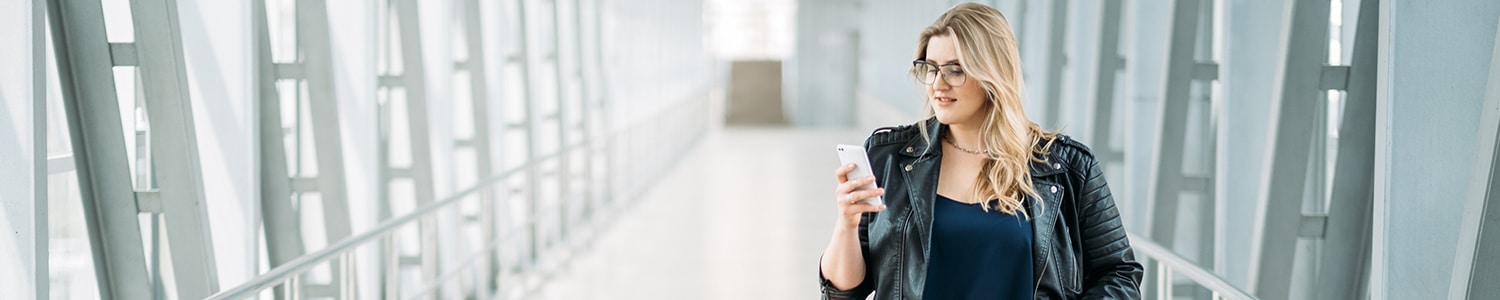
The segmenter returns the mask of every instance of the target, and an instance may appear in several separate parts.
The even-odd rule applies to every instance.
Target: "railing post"
[[[1172,299],[1172,286],[1171,269],[1164,263],[1160,261],[1155,262],[1157,272],[1156,283],[1156,291],[1157,298],[1163,300]]]
[[[355,257],[354,253],[355,249],[350,249],[342,255],[338,267],[340,268],[337,285],[339,289],[339,299],[356,299],[356,286],[354,278],[355,274]]]
[[[384,274],[382,274],[384,279],[384,294],[386,299],[399,299],[400,271],[400,264],[399,260],[400,254],[396,251],[394,233],[388,233],[382,238],[381,253],[383,254]]]
[[[284,299],[291,300],[300,300],[302,292],[301,275],[295,275],[290,278],[284,283],[285,288],[283,290],[287,293],[284,295]]]

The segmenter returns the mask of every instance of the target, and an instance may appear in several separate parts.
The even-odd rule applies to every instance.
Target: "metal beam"
[[[1378,4],[1372,0],[1358,2],[1359,7],[1347,87],[1332,185],[1325,236],[1318,268],[1319,272],[1315,281],[1316,299],[1364,299],[1369,272],[1371,220],[1375,137],[1376,39]]]
[[[1264,180],[1258,207],[1251,259],[1251,286],[1257,296],[1270,299],[1287,299],[1290,295],[1298,232],[1306,190],[1310,182],[1308,171],[1314,140],[1317,126],[1319,101],[1323,99],[1324,90],[1320,88],[1320,80],[1327,56],[1330,0],[1296,0],[1287,11],[1285,40],[1280,44],[1286,46],[1286,56],[1273,89],[1278,93],[1271,110],[1273,120],[1270,131],[1276,137],[1268,141],[1269,164],[1262,174]]]
[[[1166,72],[1157,125],[1159,138],[1152,161],[1150,194],[1151,216],[1150,238],[1167,247],[1175,247],[1183,191],[1198,195],[1198,210],[1188,213],[1194,217],[1199,254],[1194,257],[1200,264],[1212,267],[1214,259],[1215,223],[1212,219],[1216,210],[1214,177],[1216,165],[1214,136],[1217,132],[1218,121],[1208,82],[1218,80],[1218,65],[1213,60],[1216,45],[1215,2],[1202,0],[1178,0],[1173,4],[1170,40],[1168,50]],[[1203,153],[1204,169],[1191,172],[1184,169],[1188,153]],[[1203,128],[1198,145],[1188,145],[1189,127]],[[1181,292],[1209,295],[1207,289],[1182,289]],[[1151,290],[1146,293],[1173,296],[1169,291]],[[1201,116],[1196,123],[1189,123],[1195,114]],[[1153,267],[1147,272],[1170,272]],[[1193,94],[1194,90],[1203,91],[1198,95]],[[1194,104],[1202,107],[1193,111]],[[1157,283],[1168,286],[1173,283]]]
[[[564,67],[562,56],[563,45],[562,38],[563,33],[560,26],[563,15],[561,4],[563,0],[554,0],[551,7],[553,13],[551,28],[553,36],[553,46],[551,56],[555,58],[553,62],[555,80],[553,85],[556,104],[557,139],[558,162],[557,170],[558,190],[558,214],[559,218],[558,227],[558,240],[565,240],[570,233],[570,215],[571,207],[570,202],[571,182],[570,169],[571,153],[567,152],[566,145],[570,144],[568,104],[569,96],[564,84],[569,80],[568,72]]]
[[[1488,299],[1500,296],[1500,286],[1493,284],[1495,276],[1500,276],[1500,260],[1493,256],[1500,248],[1500,204],[1500,169],[1500,32],[1497,32],[1486,89],[1476,143],[1475,161],[1465,205],[1454,258],[1452,275],[1447,299]]]
[[[1116,88],[1118,73],[1124,69],[1124,60],[1118,52],[1120,37],[1121,20],[1123,0],[1104,0],[1102,9],[1099,36],[1098,62],[1097,67],[1093,114],[1092,143],[1094,148],[1100,149],[1104,152],[1116,153],[1111,146],[1110,139],[1114,123],[1114,109]],[[1105,168],[1111,168],[1110,163],[1118,162],[1122,155],[1107,155],[1102,157],[1101,165]]]
[[[580,182],[584,185],[582,194],[583,204],[582,212],[585,219],[593,219],[593,211],[595,203],[593,191],[596,187],[596,181],[593,175],[594,153],[595,137],[593,124],[592,105],[598,96],[590,90],[593,79],[589,77],[585,66],[589,60],[585,52],[589,49],[598,49],[598,47],[585,47],[585,28],[583,22],[583,0],[574,0],[573,18],[574,27],[578,32],[574,35],[576,48],[574,60],[577,64],[576,76],[580,83],[579,98],[579,112],[580,130],[583,136],[581,149],[584,149],[581,162],[583,178]]]
[[[468,72],[471,91],[470,95],[473,124],[473,136],[468,143],[475,153],[477,180],[482,180],[491,177],[493,167],[491,153],[490,113],[489,104],[491,100],[488,91],[488,71],[483,37],[485,31],[483,26],[480,2],[476,0],[464,0],[462,10],[464,36],[468,57],[464,62],[454,65]],[[498,239],[496,225],[495,196],[492,188],[486,188],[479,192],[481,234],[488,239]],[[499,266],[491,255],[484,255],[480,262],[484,265],[479,281],[480,291],[487,291],[494,287],[491,277],[499,270]]]
[[[390,146],[393,115],[391,111],[394,105],[395,88],[401,87],[401,77],[394,74],[396,60],[392,44],[395,34],[395,19],[392,0],[384,0],[375,5],[377,30],[376,70],[377,98],[377,169],[380,185],[377,191],[377,220],[385,221],[394,218],[394,199],[391,195],[391,183],[393,177],[409,177],[405,174],[398,175],[395,168],[390,165]],[[397,247],[397,237],[388,237],[383,240],[380,247],[381,293],[383,298],[400,298],[401,274],[402,264],[400,258],[402,254]],[[380,102],[382,95],[384,102]]]
[[[406,96],[407,111],[411,136],[412,173],[417,195],[416,199],[419,207],[432,202],[435,191],[432,175],[432,163],[429,116],[427,111],[424,53],[421,37],[420,18],[418,11],[418,0],[393,0],[396,5],[396,12],[399,25],[400,46],[402,55],[401,60],[403,65],[401,77]]]
[[[593,38],[595,46],[589,48],[594,50],[590,58],[594,63],[598,90],[593,94],[600,95],[597,104],[600,112],[599,122],[602,128],[609,128],[613,125],[608,103],[604,95],[611,95],[608,90],[609,86],[607,67],[605,63],[603,47],[604,25],[604,4],[602,0],[594,0],[594,4],[591,17],[595,34]],[[617,165],[616,165],[613,153],[617,153],[617,145],[614,141],[618,136],[611,130],[606,130],[601,136],[602,141],[598,147],[601,151],[603,175],[600,200],[606,206],[612,203],[614,198],[614,185],[612,184]],[[1027,0],[1022,0],[1023,4]]]
[[[138,0],[130,2],[139,52],[140,75],[151,133],[150,145],[152,150],[154,174],[162,201],[178,298],[186,299],[204,298],[218,290],[218,282],[202,180],[193,115],[189,94],[176,0]]]
[[[274,267],[285,263],[304,253],[305,247],[301,234],[300,217],[290,201],[291,191],[282,123],[280,99],[275,82],[285,68],[279,68],[273,59],[269,34],[269,21],[264,0],[253,0],[251,22],[254,33],[257,85],[259,158],[261,205],[269,265]]]
[[[402,72],[399,76],[401,86],[404,90],[410,144],[411,162],[409,179],[414,183],[416,207],[422,207],[433,202],[435,195],[434,173],[432,164],[430,118],[427,107],[423,43],[421,39],[419,4],[417,0],[390,0],[389,4],[394,11],[393,22],[397,23],[397,35],[400,41],[399,47],[401,54],[400,61]],[[420,222],[419,236],[422,280],[424,284],[433,282],[439,275],[436,220],[429,217]],[[387,271],[388,284],[399,284],[400,264]],[[384,184],[389,188],[392,177],[387,169]],[[389,161],[382,157],[381,165],[389,167]],[[396,287],[388,286],[387,292],[397,293]],[[383,147],[388,149],[390,139],[386,139]],[[386,253],[392,257],[399,253]]]
[[[106,38],[102,7],[99,1],[71,1],[53,0],[47,2],[57,68],[76,166],[78,183],[93,257],[100,298],[119,300],[144,300],[152,298],[135,198],[113,74],[110,48]]]
[[[1050,24],[1047,36],[1048,50],[1048,58],[1046,74],[1046,119],[1050,126],[1060,126],[1064,125],[1061,119],[1062,85],[1063,73],[1068,61],[1066,45],[1068,12],[1068,0],[1052,0]]]
[[[45,36],[46,28],[45,2],[41,0],[30,0],[30,33],[31,89],[31,127],[32,199],[32,208],[31,240],[20,244],[30,244],[31,249],[27,252],[31,252],[31,278],[33,286],[31,295],[39,299],[50,298],[50,280],[49,249],[50,243],[49,220],[50,212],[48,190],[49,192],[50,163],[48,147],[47,80],[46,40]]]
[[[538,115],[534,104],[532,75],[530,65],[532,60],[529,53],[529,40],[528,21],[525,0],[515,0],[517,9],[518,23],[517,31],[519,36],[516,55],[522,58],[519,63],[523,84],[522,98],[525,123],[526,139],[526,151],[525,160],[530,163],[540,157],[537,153],[536,138],[538,131]],[[537,262],[540,249],[538,245],[540,240],[537,216],[540,211],[537,207],[537,193],[539,177],[538,167],[528,167],[526,173],[526,183],[527,219],[526,230],[528,238],[525,268],[532,268]]]
[[[1202,0],[1176,0],[1174,4],[1170,43],[1165,84],[1158,122],[1159,140],[1152,166],[1152,185],[1149,193],[1153,212],[1150,238],[1167,247],[1172,247],[1177,224],[1176,216],[1185,179],[1182,174],[1188,116],[1191,99],[1190,94],[1196,68],[1199,64],[1196,59],[1199,26]]]
[[[298,0],[296,9],[299,31],[297,35],[301,47],[311,110],[314,140],[318,166],[317,182],[319,195],[322,201],[327,243],[331,245],[351,234],[350,210],[343,157],[341,126],[338,107],[338,99],[335,92],[336,75],[333,63],[332,38],[329,27],[328,8],[325,0]],[[333,273],[334,281],[338,281],[337,274]]]
[[[332,245],[351,236],[350,204],[348,204],[348,184],[344,172],[344,138],[339,120],[339,99],[335,89],[337,75],[333,66],[333,35],[329,29],[329,5],[323,0],[299,0],[296,5],[297,31],[297,46],[302,62],[287,66],[300,66],[300,68],[281,69],[281,71],[303,71],[298,74],[282,74],[277,78],[297,78],[290,75],[298,75],[305,80],[308,91],[308,106],[312,116],[312,134],[314,138],[314,150],[317,155],[318,175],[314,180],[317,185],[318,198],[323,199],[323,226],[328,245]],[[340,282],[345,275],[341,261],[329,261],[329,282]],[[293,192],[304,192],[297,188],[297,178],[293,177]],[[278,161],[278,165],[285,166],[285,155]],[[277,198],[269,200],[287,202],[289,198]],[[287,172],[277,172],[284,178],[291,174]],[[301,115],[294,115],[294,120],[303,121]],[[293,239],[302,239],[300,232]],[[300,216],[300,210],[290,216]],[[300,291],[307,287],[296,287]],[[271,85],[275,90],[275,80]],[[281,120],[275,126],[281,126]],[[294,101],[297,106],[301,101]]]
[[[1017,8],[1018,12],[1011,17],[1015,22],[1011,23],[1015,35],[1018,42],[1023,42],[1028,41],[1024,39],[1027,28],[1027,19],[1030,0],[1018,0]]]

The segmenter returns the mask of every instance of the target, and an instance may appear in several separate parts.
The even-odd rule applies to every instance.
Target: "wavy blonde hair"
[[[926,49],[931,38],[952,34],[957,47],[960,64],[971,81],[978,82],[985,92],[987,100],[979,112],[985,118],[980,130],[980,140],[987,153],[987,158],[977,181],[971,192],[971,199],[994,199],[980,202],[985,210],[993,208],[1008,214],[1026,214],[1022,208],[1024,196],[1040,197],[1033,187],[1028,167],[1030,161],[1043,162],[1057,134],[1043,130],[1038,124],[1029,120],[1022,108],[1023,83],[1020,58],[1014,34],[1005,17],[997,9],[978,3],[961,3],[951,8],[921,32],[916,53],[916,59],[926,59]],[[922,106],[925,118],[932,118],[935,114],[930,103]],[[928,132],[924,122],[919,122],[922,135],[927,138]],[[912,72],[914,76],[922,76],[914,66]],[[1037,147],[1043,140],[1047,141],[1045,145]]]

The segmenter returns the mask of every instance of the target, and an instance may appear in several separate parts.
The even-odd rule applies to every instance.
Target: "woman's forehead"
[[[959,56],[955,41],[951,35],[938,35],[930,38],[926,50],[925,60],[935,64],[955,63],[959,61]]]

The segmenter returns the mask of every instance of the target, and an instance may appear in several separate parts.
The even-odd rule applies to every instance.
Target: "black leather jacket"
[[[1044,162],[1032,162],[1030,168],[1034,188],[1040,194],[1043,205],[1025,205],[1033,222],[1033,274],[1035,299],[1138,299],[1143,268],[1135,259],[1113,199],[1097,162],[1085,145],[1060,134],[1052,145]],[[866,276],[860,285],[850,290],[837,290],[819,273],[823,299],[864,299],[874,291],[877,299],[921,299],[925,283],[934,202],[941,158],[941,147],[936,147],[946,127],[933,118],[926,121],[929,135],[925,140],[915,124],[877,130],[865,143],[879,186],[886,188],[886,211],[863,214],[858,229],[861,247],[866,264]]]

